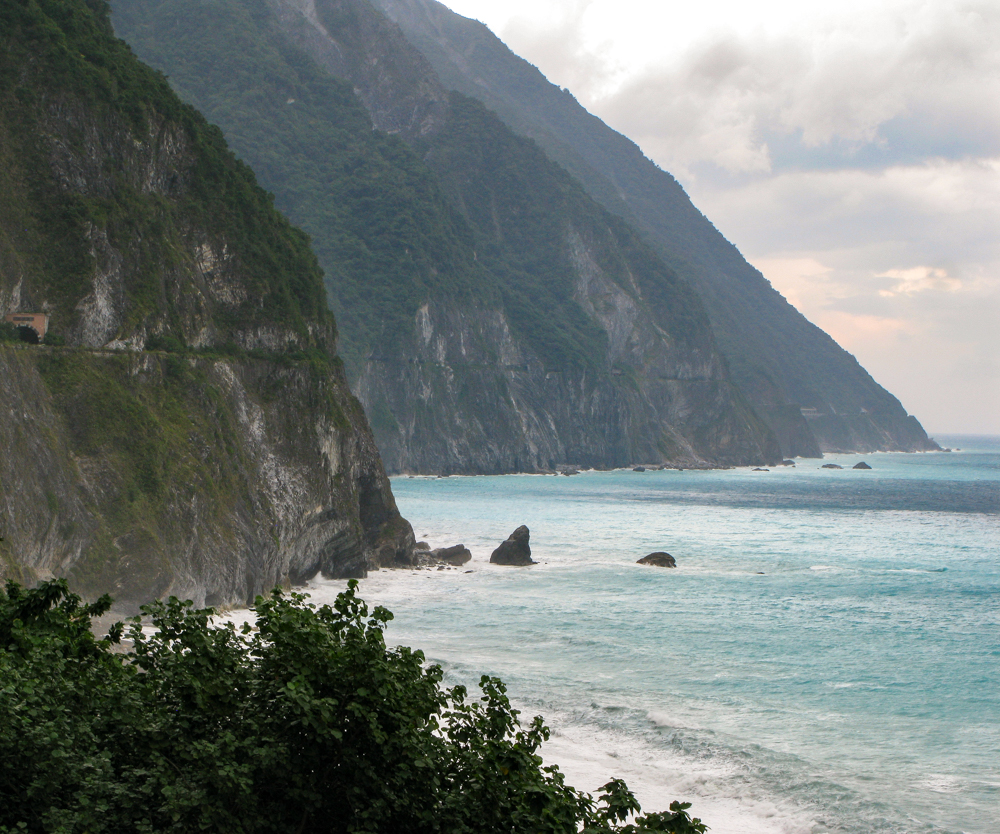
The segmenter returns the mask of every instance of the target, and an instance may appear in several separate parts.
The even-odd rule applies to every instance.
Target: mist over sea
[[[482,673],[501,676],[525,718],[542,713],[555,733],[542,752],[577,786],[592,791],[612,776],[624,776],[649,811],[664,808],[674,798],[688,799],[715,834],[1000,832],[1000,438],[940,437],[960,452],[922,454],[841,455],[760,473],[745,469],[714,471],[587,472],[571,477],[538,476],[395,478],[392,489],[418,537],[437,547],[463,542],[473,551],[473,561],[460,569],[380,572],[360,583],[364,599],[394,611],[388,641],[412,645],[445,668],[447,682],[474,685]],[[514,568],[488,565],[491,550],[519,524],[528,524],[536,567]],[[656,549],[670,551],[679,566],[672,570],[635,565],[636,559]],[[316,602],[330,600],[344,583],[315,580],[310,590]],[[848,468],[861,459],[872,464],[871,472]],[[840,463],[844,470],[820,469],[821,463]]]

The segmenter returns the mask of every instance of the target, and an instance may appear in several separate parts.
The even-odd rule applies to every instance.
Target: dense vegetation
[[[276,592],[256,601],[257,627],[213,626],[211,609],[197,610],[173,598],[146,607],[155,630],[144,630],[138,617],[129,623],[125,645],[120,622],[102,640],[93,636],[91,619],[108,611],[109,597],[86,606],[58,580],[29,591],[11,582],[0,595],[0,832],[308,832],[487,834],[491,833],[636,834],[643,832],[702,833],[706,826],[687,815],[688,804],[673,803],[670,811],[627,819],[641,809],[622,781],[608,782],[599,801],[566,785],[557,767],[543,766],[537,750],[549,733],[539,717],[522,727],[499,679],[483,677],[478,700],[459,687],[443,689],[441,668],[426,665],[420,651],[386,647],[383,631],[392,614],[379,607],[370,612],[351,584],[332,606],[311,607],[302,595]]]
[[[934,448],[919,425],[914,425],[894,397],[878,385],[851,355],[794,309],[694,206],[678,182],[645,156],[639,147],[586,111],[569,92],[549,82],[536,67],[516,55],[482,23],[460,16],[439,3],[408,0],[372,0],[398,22],[408,40],[420,50],[447,87],[480,100],[517,133],[535,139],[548,156],[566,168],[597,202],[638,229],[666,263],[696,288],[708,312],[720,350],[727,356],[733,380],[779,435],[785,454],[819,454],[816,437],[829,441],[817,420],[807,424],[797,412],[799,406],[834,407],[841,430],[846,430],[845,420],[864,408],[869,414],[851,420],[852,430],[871,438],[873,426],[888,433],[901,448]]]
[[[224,327],[263,317],[307,334],[306,321],[330,322],[321,272],[306,235],[291,226],[256,182],[253,172],[230,153],[221,132],[175,95],[164,76],[139,62],[125,43],[112,36],[105,0],[0,0],[0,238],[5,281],[20,273],[28,278],[22,290],[23,302],[50,305],[56,333],[72,325],[77,302],[89,291],[95,264],[92,240],[103,235],[124,259],[128,315],[125,330],[172,304],[162,286],[185,270],[186,235],[196,228],[225,241],[252,301],[216,324]],[[178,139],[183,145],[170,181],[152,189],[136,171],[136,157]],[[106,154],[103,166],[76,171],[70,181],[56,181],[52,160],[64,154],[86,165]]]
[[[473,100],[453,95],[444,122],[409,146],[401,138],[372,130],[371,119],[349,85],[315,64],[282,30],[263,0],[114,0],[115,27],[144,60],[166,72],[179,93],[222,127],[234,148],[250,163],[290,218],[309,232],[326,273],[331,300],[342,334],[341,351],[353,373],[370,350],[387,353],[393,338],[410,332],[417,305],[429,300],[469,300],[487,306],[502,304],[515,331],[550,368],[589,367],[607,371],[604,333],[574,299],[575,272],[567,240],[572,227],[603,260],[600,266],[629,290],[631,274],[638,278],[642,295],[656,305],[663,328],[678,338],[707,333],[708,324],[697,297],[619,220],[599,208],[575,181],[533,144],[515,136],[499,119]],[[319,3],[318,18],[351,50],[358,33],[342,20],[343,4]],[[405,87],[413,78],[397,78],[386,83]]]
[[[114,4],[116,30],[130,41],[144,61],[167,71],[178,92],[224,129],[234,148],[275,195],[279,208],[309,233],[326,274],[326,284],[341,335],[340,353],[354,372],[372,347],[389,348],[393,340],[411,333],[417,307],[429,299],[461,297],[495,301],[489,278],[475,259],[470,230],[445,199],[433,176],[399,137],[373,131],[370,118],[348,83],[330,76],[280,34],[264,0],[122,0]]]
[[[474,229],[479,257],[499,279],[507,310],[513,322],[536,343],[540,354],[558,366],[585,362],[603,354],[605,334],[574,300],[578,271],[569,254],[568,233],[578,235],[605,275],[631,294],[637,303],[652,306],[657,323],[675,340],[705,339],[709,325],[700,302],[691,287],[672,273],[624,222],[597,206],[573,177],[549,159],[535,143],[517,136],[480,101],[452,92],[448,117],[441,130],[415,145]]]

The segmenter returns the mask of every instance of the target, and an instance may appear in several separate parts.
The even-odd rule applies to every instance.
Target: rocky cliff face
[[[7,451],[0,461],[0,512],[8,553],[4,573],[27,580],[68,575],[76,588],[92,593],[110,592],[124,604],[172,594],[208,605],[241,604],[279,584],[301,582],[320,571],[336,576],[362,576],[370,565],[406,563],[412,543],[410,528],[399,516],[364,416],[341,375],[318,372],[307,363],[276,363],[268,360],[188,357],[140,352],[105,352],[7,346],[0,349],[0,442]]]
[[[596,201],[640,230],[665,261],[696,288],[708,312],[720,348],[727,358],[734,381],[778,437],[785,455],[819,456],[822,451],[926,450],[939,448],[893,396],[876,383],[852,356],[798,313],[692,204],[677,180],[643,156],[640,148],[586,111],[568,92],[548,82],[536,68],[514,54],[481,23],[459,16],[436,0],[374,0],[430,62],[444,86],[476,98],[498,114],[512,130],[539,143],[551,157],[577,178]]]
[[[440,83],[429,63],[411,47],[399,29],[388,25],[384,16],[369,3],[355,0],[266,0],[288,38],[333,76],[349,80],[369,112],[376,127],[389,133],[400,133],[410,137],[427,135],[435,130],[447,108],[448,92]]]
[[[114,38],[96,3],[44,0],[36,4],[3,3],[0,14],[0,312],[41,311],[51,315],[49,346],[0,345],[0,574],[28,579],[66,574],[86,593],[110,592],[127,604],[170,593],[213,605],[242,603],[278,583],[300,581],[321,570],[336,576],[360,576],[373,565],[406,563],[412,550],[413,532],[397,511],[370,429],[336,356],[334,323],[326,308],[321,275],[305,238],[277,213],[251,173],[228,152],[219,132],[174,97],[163,78],[144,67]]]
[[[427,61],[368,0],[267,0],[271,15],[248,17],[245,0],[185,0],[181,15],[175,3],[116,0],[116,25],[139,53],[168,73],[177,87],[217,119],[287,212],[309,230],[322,257],[359,396],[367,409],[389,472],[479,472],[542,471],[563,463],[609,467],[641,463],[716,465],[770,462],[780,455],[775,439],[732,385],[698,298],[623,222],[599,208],[566,173],[475,101],[447,93]],[[356,249],[327,245],[355,234],[351,224],[358,216],[386,234],[363,233]],[[337,200],[311,201],[316,182],[350,181],[350,188],[330,187]],[[357,125],[356,133],[325,143],[323,124]],[[238,79],[252,78],[254,96],[269,101],[255,109],[236,105],[252,93]],[[279,141],[299,164],[296,170],[274,158],[273,149]],[[357,98],[341,100],[331,77],[347,82]],[[363,275],[355,269],[361,249],[377,258]],[[246,66],[236,75],[219,72],[228,56]],[[324,148],[323,156],[300,157],[302,147]],[[353,141],[359,149],[352,157],[338,150]]]
[[[778,449],[751,409],[732,395],[714,354],[673,361],[664,336],[647,322],[631,320],[629,304],[615,323],[629,345],[611,371],[574,367],[552,371],[513,334],[503,310],[459,308],[428,303],[417,311],[412,343],[404,344],[400,353],[372,354],[356,386],[370,415],[388,471],[476,474],[503,472],[553,471],[562,466],[609,468],[644,462],[689,467],[774,460]]]

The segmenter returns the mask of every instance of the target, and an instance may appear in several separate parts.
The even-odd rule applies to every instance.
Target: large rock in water
[[[854,465],[852,468],[856,470],[871,470],[872,468],[870,465],[863,461]]]
[[[430,558],[456,566],[460,566],[471,560],[471,552],[462,543],[448,547],[435,549],[430,552]]]
[[[529,545],[529,530],[527,526],[523,525],[518,528],[491,554],[490,562],[494,564],[520,566],[536,564],[531,558],[531,551]]]
[[[673,556],[665,552],[654,552],[638,560],[637,564],[671,568],[676,567],[676,562]]]

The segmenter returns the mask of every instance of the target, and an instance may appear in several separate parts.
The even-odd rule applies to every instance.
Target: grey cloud
[[[636,139],[663,167],[685,169],[704,161],[731,172],[796,168],[879,167],[933,157],[956,159],[1000,153],[1000,38],[1000,4],[916,4],[897,20],[899,32],[890,40],[875,43],[864,37],[864,20],[854,32],[832,31],[818,35],[776,38],[720,35],[631,79],[613,93],[600,99],[584,80],[580,96],[615,127]]]
[[[858,19],[780,36],[716,34],[677,55],[665,55],[659,65],[625,76],[604,52],[587,47],[581,26],[589,1],[572,3],[560,24],[512,37],[518,50],[570,87],[584,105],[638,143],[649,156],[680,179],[697,206],[808,317],[832,335],[933,430],[1000,432],[1000,235],[1000,3],[935,0],[888,10],[875,4]],[[892,278],[922,271],[947,278],[926,281]]]
[[[605,51],[599,45],[596,49],[587,43],[584,33],[584,18],[595,0],[567,0],[552,9],[558,12],[558,19],[547,26],[539,26],[535,20],[512,19],[503,32],[504,40],[517,45],[516,52],[529,60],[536,62],[547,77],[554,79],[575,93],[579,91],[600,92],[615,71]]]

